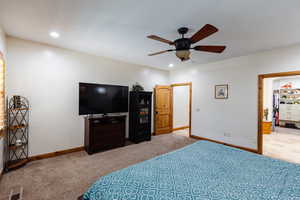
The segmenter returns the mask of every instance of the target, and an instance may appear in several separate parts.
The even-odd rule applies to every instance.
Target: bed
[[[300,165],[285,162],[269,158],[234,148],[206,141],[200,141],[183,148],[112,173],[101,178],[87,190],[83,196],[83,200],[259,200],[300,200]]]

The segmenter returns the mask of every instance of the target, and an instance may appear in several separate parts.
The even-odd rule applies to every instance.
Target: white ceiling
[[[108,57],[129,62],[167,69],[169,63],[174,63],[174,68],[201,63],[205,63],[248,54],[260,51],[293,44],[300,43],[300,0],[294,0],[162,0],[0,0],[0,22],[7,34],[12,36],[50,44],[89,53]],[[192,60],[182,64],[172,52],[148,58],[147,53],[168,49],[169,45],[145,38],[150,34],[155,34],[170,40],[178,39],[177,28],[185,25],[193,30],[188,35],[192,34],[207,23],[214,25],[221,31],[196,44],[209,44],[224,45],[228,46],[223,54],[216,54],[201,52],[192,52]],[[49,38],[49,32],[54,30],[62,34],[59,39]]]

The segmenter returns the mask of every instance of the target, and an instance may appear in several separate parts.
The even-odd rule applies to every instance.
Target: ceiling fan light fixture
[[[186,61],[190,59],[190,51],[188,50],[180,50],[176,51],[176,56],[182,61]]]

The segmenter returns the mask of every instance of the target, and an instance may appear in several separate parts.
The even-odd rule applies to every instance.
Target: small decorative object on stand
[[[269,109],[267,108],[265,109],[264,110],[264,117],[266,121],[268,121]]]
[[[144,91],[144,89],[137,81],[136,84],[133,85],[132,90],[133,91],[137,92],[142,91]]]
[[[21,107],[21,97],[17,95],[16,95],[14,96],[13,97],[13,108],[16,109]]]
[[[5,170],[8,171],[20,167],[28,162],[28,135],[29,113],[29,102],[26,98],[21,96],[15,95],[7,101],[7,123],[8,125],[6,139]]]

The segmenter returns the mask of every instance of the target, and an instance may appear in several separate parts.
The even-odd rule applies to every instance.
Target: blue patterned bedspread
[[[84,195],[84,199],[89,200],[300,200],[300,165],[293,164],[269,158],[222,145],[204,141],[200,141],[181,149],[154,158],[146,161],[115,172],[100,178]]]

